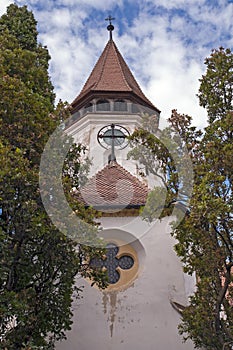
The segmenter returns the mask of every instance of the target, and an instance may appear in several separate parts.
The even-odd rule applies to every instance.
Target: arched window
[[[110,102],[108,100],[104,99],[100,100],[98,100],[96,104],[96,110],[99,111],[110,111]]]
[[[119,99],[117,100],[115,100],[114,103],[114,111],[127,111],[127,102],[123,100]]]
[[[84,112],[86,113],[87,112],[92,112],[93,110],[93,104],[92,103],[88,103],[84,108]]]
[[[80,118],[80,112],[76,112],[75,115],[74,113],[70,119],[71,124]]]
[[[132,105],[132,113],[139,113],[140,111],[140,109],[138,105],[134,103]]]

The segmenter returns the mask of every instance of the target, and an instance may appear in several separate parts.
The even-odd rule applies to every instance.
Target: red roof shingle
[[[90,93],[111,92],[117,92],[130,93],[139,98],[139,100],[144,102],[148,106],[156,110],[158,109],[147,99],[123,58],[113,40],[109,40],[103,52],[99,58],[91,73],[79,95],[74,100],[71,105],[74,109],[78,105],[80,101],[84,99],[86,95],[89,95]]]
[[[122,208],[137,207],[145,205],[148,193],[148,187],[139,180],[116,162],[111,162],[111,163],[98,172],[96,175],[89,179],[85,186],[80,190],[81,198],[84,203],[89,206],[98,207],[120,207]]]

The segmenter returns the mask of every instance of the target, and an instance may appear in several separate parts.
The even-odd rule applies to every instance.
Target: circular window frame
[[[119,280],[115,283],[113,284],[109,284],[107,288],[103,291],[106,292],[120,290],[127,289],[131,284],[132,286],[133,281],[137,278],[139,269],[139,261],[137,253],[133,247],[129,244],[121,240],[117,239],[106,239],[106,243],[112,243],[118,246],[119,250],[116,256],[119,260],[122,256],[128,256],[132,258],[134,262],[133,266],[129,269],[125,270],[121,268],[119,265],[116,269],[116,270],[120,275],[120,276]]]
[[[123,126],[118,124],[114,124],[114,130],[115,130],[120,134],[118,135],[120,138],[124,137],[124,138],[118,145],[115,141],[114,143],[114,147],[121,150],[127,147],[129,143],[128,138],[130,135],[129,131]],[[112,125],[105,125],[105,126],[101,128],[98,132],[97,137],[98,142],[102,148],[109,149],[111,148],[111,141],[109,142],[105,141],[106,133],[108,138],[111,138],[110,134],[112,127]],[[116,137],[117,139],[117,134]]]
[[[119,280],[116,283],[112,284],[108,284],[107,288],[103,289],[101,289],[96,285],[94,285],[94,288],[98,289],[105,293],[116,291],[122,291],[126,289],[132,285],[134,281],[138,276],[139,272],[139,260],[138,255],[135,249],[128,243],[122,240],[113,238],[105,238],[104,240],[106,244],[108,244],[112,243],[118,247],[119,249],[116,258],[119,259],[123,256],[128,256],[132,258],[134,262],[133,266],[129,269],[122,269],[119,265],[116,269],[120,276]],[[85,279],[89,282],[88,283],[92,284],[93,282],[91,279],[87,278]],[[102,267],[102,271],[107,271],[106,267]]]

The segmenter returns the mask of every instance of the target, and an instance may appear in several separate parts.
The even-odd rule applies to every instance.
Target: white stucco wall
[[[90,113],[78,121],[67,129],[67,133],[72,136],[75,142],[80,143],[87,145],[88,149],[88,154],[89,158],[93,160],[93,164],[89,175],[91,176],[94,175],[105,166],[108,164],[108,155],[111,154],[111,149],[106,150],[105,148],[101,147],[97,140],[97,134],[101,128],[107,125],[115,124],[119,124],[127,129],[131,134],[140,123],[140,116],[135,114],[127,115],[129,114],[110,114],[106,113],[92,114]],[[133,161],[126,161],[128,152],[130,148],[126,147],[125,149],[121,150],[115,149],[115,151],[118,163],[123,166],[134,175],[137,175],[136,170],[136,163]]]
[[[120,125],[126,128],[130,134],[138,127],[141,126],[141,115],[137,114],[122,114],[112,112],[106,113],[97,113],[88,113],[82,118],[65,130],[69,135],[73,137],[74,142],[87,146],[87,152],[86,154],[92,162],[91,168],[88,176],[91,177],[104,168],[108,163],[108,157],[111,153],[111,149],[105,149],[98,143],[97,136],[100,129],[107,125],[111,125],[112,123]],[[140,165],[140,170],[137,162],[131,159],[128,159],[128,154],[131,149],[130,145],[122,149],[115,148],[115,152],[117,163],[124,167],[128,171],[135,176],[141,181],[148,185],[149,188],[160,185],[160,179],[153,175],[145,177],[140,176],[139,171],[144,169],[142,165]]]
[[[143,252],[138,251],[140,257],[140,272],[138,277],[127,290],[108,293],[91,286],[86,280],[78,281],[79,285],[85,285],[82,299],[75,301],[73,306],[75,314],[72,331],[67,333],[68,340],[57,345],[56,350],[88,350],[92,349],[101,350],[143,350],[190,350],[195,348],[191,343],[182,344],[182,338],[178,334],[177,327],[180,321],[180,316],[171,306],[170,299],[185,305],[187,301],[187,290],[191,290],[194,285],[194,279],[185,277],[180,262],[173,249],[175,241],[170,234],[169,219],[164,219],[149,226],[139,218],[129,218],[125,217],[113,218],[102,218],[103,233],[108,237],[117,235],[121,239],[125,235],[127,243],[135,244],[135,240],[139,239]]]

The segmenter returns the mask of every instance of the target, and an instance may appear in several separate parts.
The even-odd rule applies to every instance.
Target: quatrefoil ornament
[[[116,284],[120,279],[120,277],[119,268],[123,270],[128,270],[132,268],[134,264],[134,259],[130,256],[126,254],[123,255],[119,257],[117,256],[119,252],[119,248],[116,244],[112,243],[108,243],[106,246],[106,254],[104,258],[103,259],[97,258],[93,258],[90,263],[90,265],[93,269],[93,267],[104,269],[106,269],[107,273],[108,279],[109,284]]]

